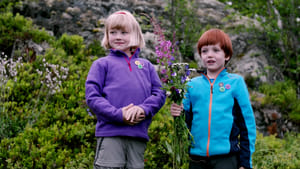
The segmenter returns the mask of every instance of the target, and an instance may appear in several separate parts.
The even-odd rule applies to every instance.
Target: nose
[[[210,57],[208,58],[213,57],[213,51],[209,50],[207,53],[207,56]]]
[[[119,33],[116,34],[116,39],[121,39],[121,34]]]

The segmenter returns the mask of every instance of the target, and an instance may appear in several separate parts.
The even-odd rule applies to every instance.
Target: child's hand
[[[137,110],[133,110],[137,112],[134,120],[135,121],[138,123],[144,120],[146,116],[145,117],[145,112],[144,111],[141,107],[137,106],[135,106],[130,109],[135,109]]]
[[[133,104],[129,104],[128,106],[122,108],[123,120],[126,124],[133,125],[135,124],[131,122],[130,123],[130,119],[129,121],[131,115],[129,111],[128,110],[133,107],[135,106]]]
[[[180,116],[183,109],[183,105],[179,105],[175,103],[173,103],[170,108],[171,115],[174,116]]]
[[[145,119],[145,113],[143,109],[141,107],[137,106],[135,106],[131,107],[128,111],[128,115],[127,117],[129,118],[125,119],[131,122],[130,123],[136,124],[140,122]]]

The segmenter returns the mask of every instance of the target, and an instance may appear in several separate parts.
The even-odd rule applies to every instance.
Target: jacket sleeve
[[[86,102],[89,107],[92,111],[92,112],[96,114],[97,118],[106,121],[112,122],[123,123],[123,119],[122,110],[121,108],[117,108],[110,104],[110,103],[107,99],[103,97],[103,88],[105,84],[106,75],[107,69],[105,62],[101,62],[98,58],[92,65],[90,69],[86,80],[85,87],[85,92]]]
[[[242,166],[246,168],[252,168],[252,155],[255,150],[256,132],[256,128],[255,119],[251,104],[247,87],[242,77],[241,76],[238,80],[238,86],[236,90],[237,90],[235,94],[236,101],[238,102],[239,108],[239,117],[240,139],[240,166]]]
[[[185,121],[189,129],[191,129],[192,122],[193,118],[192,105],[189,95],[189,93],[188,88],[190,87],[187,87],[187,89],[184,95],[184,98],[182,102],[183,102],[185,117]],[[186,85],[188,86],[188,84]]]
[[[164,104],[165,103],[166,95],[164,90],[162,90],[162,85],[158,75],[153,65],[150,64],[149,69],[150,67],[150,77],[152,85],[151,92],[151,96],[145,99],[143,103],[139,105],[140,107],[144,109],[145,112],[147,117],[153,117],[160,109]]]

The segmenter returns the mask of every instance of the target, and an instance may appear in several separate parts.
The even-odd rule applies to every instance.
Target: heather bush
[[[43,39],[51,45],[46,51],[44,55],[37,55],[35,59],[30,61],[21,54],[19,58],[6,55],[6,53],[1,51],[0,78],[1,78],[0,109],[0,168],[79,168],[77,167],[88,168],[91,166],[94,156],[95,142],[94,132],[95,118],[88,115],[87,108],[85,101],[84,85],[88,70],[93,60],[97,59],[97,56],[85,56],[86,51],[82,37],[65,35],[53,43],[53,37]],[[9,32],[3,36],[6,40],[1,38],[1,46],[6,43],[12,47],[14,40],[16,34],[19,37],[27,37],[37,44],[42,40],[33,38],[43,34],[40,30],[34,29],[28,21],[21,16],[13,16],[9,13],[5,13],[0,16],[1,19],[6,19],[6,25],[15,24],[17,25],[13,35]],[[27,30],[31,27],[32,36],[25,36],[28,32],[22,32],[22,30]],[[105,54],[103,49],[103,53],[97,52],[100,56]],[[73,48],[67,48],[66,45]],[[11,22],[22,21],[15,23]]]

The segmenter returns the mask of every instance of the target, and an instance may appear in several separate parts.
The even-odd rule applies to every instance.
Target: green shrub
[[[149,129],[149,134],[150,140],[147,145],[147,148],[145,154],[145,169],[151,169],[156,168],[165,169],[172,168],[172,163],[171,154],[169,154],[167,150],[166,143],[167,141],[170,145],[171,140],[169,138],[170,133],[171,135],[172,127],[172,122],[173,118],[171,116],[169,110],[169,106],[170,106],[167,102],[164,106],[154,117]]]
[[[54,37],[50,36],[45,30],[39,30],[35,28],[32,24],[32,21],[29,20],[18,14],[14,15],[10,12],[3,12],[5,13],[0,13],[0,41],[1,51],[6,53],[10,53],[16,40],[32,40],[37,43],[39,43],[43,41],[46,41],[50,43],[53,43]]]
[[[101,45],[100,41],[95,40],[90,44],[88,45],[87,54],[88,55],[98,56],[101,57],[105,56],[105,51],[103,47]]]
[[[85,123],[77,122],[73,124],[69,124],[56,121],[56,123],[51,125],[46,128],[43,128],[27,126],[23,133],[21,133],[16,137],[10,140],[4,139],[1,143],[0,159],[1,163],[1,168],[5,167],[10,168],[63,168],[73,161],[93,161],[93,157],[89,154],[94,151],[94,146],[85,140],[87,139],[91,142],[90,137],[95,137],[90,133],[93,133],[94,126],[89,125]],[[81,157],[85,154],[88,154],[83,158]]]
[[[256,146],[256,150],[253,155],[253,164],[255,169],[298,169],[300,165],[300,136],[297,134],[290,133],[286,134],[285,138],[283,139],[279,139],[274,135],[269,136],[265,137],[262,134],[258,133],[257,137]]]
[[[91,58],[87,57],[80,65],[73,64],[74,57],[65,59],[59,55],[64,54],[63,50],[57,50],[49,49],[46,55],[49,61],[39,55],[33,63],[22,62],[23,66],[18,69],[17,82],[8,81],[7,83],[11,88],[6,95],[5,110],[1,109],[1,116],[5,117],[1,130],[0,157],[0,168],[76,168],[81,165],[84,168],[91,168],[92,164],[95,147],[94,126],[95,128],[95,118],[88,115],[85,100],[84,83],[90,66],[92,62]],[[64,75],[66,76],[60,84],[53,79]],[[62,70],[61,64],[69,65],[67,73]],[[54,57],[50,57],[51,53],[58,53]],[[1,101],[0,108],[4,107]],[[52,81],[50,84],[49,77]],[[47,76],[51,72],[51,76]],[[58,63],[53,64],[49,62]]]
[[[10,11],[12,7],[18,5],[20,0],[1,0],[0,3],[0,12],[3,12]]]
[[[57,43],[58,47],[62,47],[66,52],[67,55],[77,55],[81,52],[82,52],[85,47],[85,45],[83,43],[83,37],[76,35],[70,35],[64,34],[58,39]]]
[[[266,105],[274,105],[277,107],[279,107],[281,112],[286,116],[295,121],[300,121],[300,101],[297,97],[296,86],[294,82],[290,80],[287,80],[283,82],[275,82],[275,84],[263,84],[263,85],[259,87],[260,92],[264,93],[266,95],[263,104]]]
[[[7,78],[4,82],[1,80],[0,111],[1,115],[0,138],[0,168],[78,168],[79,165],[83,168],[91,168],[95,149],[95,139],[94,134],[95,118],[88,115],[87,108],[85,101],[84,83],[90,66],[95,57],[82,56],[86,52],[83,43],[83,38],[79,36],[72,36],[64,35],[59,40],[54,43],[54,37],[50,37],[46,32],[37,30],[33,27],[31,22],[18,15],[14,16],[10,13],[0,14],[0,21],[1,29],[0,33],[2,37],[0,41],[0,46],[3,46],[9,50],[16,39],[23,40],[30,39],[37,43],[46,40],[51,45],[55,44],[55,48],[49,47],[44,56],[36,56],[36,60],[29,62],[23,57],[16,70],[16,77],[0,75]]]

